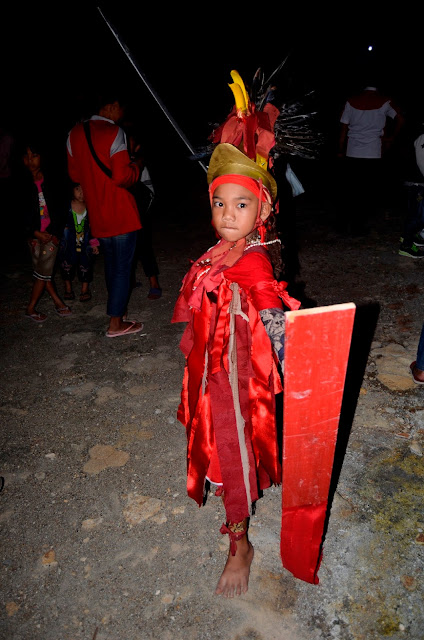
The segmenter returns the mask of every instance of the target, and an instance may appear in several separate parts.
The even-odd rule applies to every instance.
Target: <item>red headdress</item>
[[[230,73],[235,83],[230,85],[237,103],[223,124],[214,131],[211,138],[217,144],[210,160],[207,177],[211,197],[216,186],[224,182],[239,182],[255,194],[259,202],[256,226],[263,240],[265,228],[259,214],[262,201],[272,203],[277,198],[277,185],[275,179],[267,169],[270,158],[269,153],[274,143],[273,124],[279,112],[276,108],[269,104],[266,110],[259,113],[249,99],[242,80],[236,70]],[[213,290],[222,278],[221,273],[224,269],[233,265],[242,255],[246,245],[245,237],[234,243],[222,240],[204,254],[192,267],[186,276],[181,295],[176,307],[176,314],[181,321],[190,307],[200,309],[203,292]]]
[[[236,147],[260,167],[266,171],[268,166],[272,167],[272,159],[269,154],[275,143],[274,126],[280,111],[268,101],[262,110],[258,110],[255,104],[251,102],[242,79],[237,71],[233,70],[231,76],[234,82],[229,85],[235,98],[235,105],[226,119],[213,133],[210,138],[213,143],[228,143]],[[275,191],[273,199],[277,196]]]
[[[273,127],[280,111],[268,102],[262,111],[258,111],[249,98],[242,80],[238,72],[233,70],[230,74],[235,83],[229,85],[235,97],[235,106],[225,121],[213,133],[211,137],[212,142],[217,143],[210,160],[207,176],[211,199],[214,190],[218,184],[225,182],[239,182],[255,194],[259,201],[256,225],[263,241],[265,233],[265,228],[259,214],[262,202],[275,202],[277,195],[277,185],[275,179],[267,169],[272,160],[269,154],[275,142]],[[190,307],[200,309],[204,291],[212,291],[221,280],[221,272],[234,264],[242,256],[247,241],[243,238],[235,243],[221,240],[204,254],[192,267],[185,278],[174,314],[174,320],[188,320],[188,311]]]

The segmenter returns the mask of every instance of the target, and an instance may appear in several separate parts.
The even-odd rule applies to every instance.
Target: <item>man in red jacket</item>
[[[100,100],[98,112],[87,121],[78,123],[70,131],[67,142],[68,170],[71,180],[82,185],[85,197],[92,235],[99,239],[104,256],[105,276],[108,292],[107,313],[110,317],[110,324],[106,333],[106,337],[115,337],[140,332],[143,327],[142,323],[125,320],[130,292],[130,277],[137,236],[137,232],[141,227],[140,218],[134,196],[127,190],[139,179],[140,167],[131,161],[128,153],[125,133],[116,123],[122,119],[124,112],[122,102],[113,94]]]

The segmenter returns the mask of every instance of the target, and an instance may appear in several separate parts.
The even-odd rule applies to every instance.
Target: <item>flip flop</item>
[[[160,288],[150,288],[147,298],[150,299],[158,299],[161,297],[162,293],[162,289]]]
[[[25,314],[25,318],[26,317],[34,321],[35,322],[40,323],[44,322],[47,318],[47,315],[39,312],[35,312],[31,314]]]
[[[414,369],[416,366],[416,361],[415,361],[411,363],[410,368],[411,373],[414,383],[418,385],[424,385],[424,381],[422,381],[416,378],[414,374]]]
[[[82,293],[81,292],[79,300],[82,302],[88,301],[91,300],[91,292],[89,291],[87,291]]]
[[[74,291],[70,291],[72,292],[65,292],[64,295],[64,299],[67,300],[73,300],[75,299],[75,295]]]
[[[136,333],[141,332],[143,328],[143,324],[142,323],[138,323],[135,321],[131,321],[131,324],[125,329],[117,332],[113,332],[107,331],[105,335],[109,338],[112,338]]]
[[[70,307],[66,306],[57,308],[55,308],[56,313],[61,317],[66,317],[72,315],[72,311],[71,311]]]

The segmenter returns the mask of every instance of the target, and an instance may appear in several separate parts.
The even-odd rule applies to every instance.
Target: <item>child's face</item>
[[[251,191],[240,185],[229,183],[220,185],[214,191],[212,203],[212,222],[217,232],[223,239],[231,242],[235,242],[243,238],[248,238],[254,230],[258,211],[258,199]],[[265,219],[268,215],[263,216],[261,212],[261,218]]]
[[[74,187],[73,191],[73,195],[74,199],[80,202],[84,202],[84,196],[83,191],[81,185],[78,185]]]
[[[38,172],[41,166],[41,156],[37,153],[33,153],[31,149],[27,148],[23,156],[23,161],[25,165],[33,174]]]

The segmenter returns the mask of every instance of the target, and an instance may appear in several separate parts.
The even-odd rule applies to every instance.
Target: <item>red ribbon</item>
[[[228,533],[230,540],[230,551],[233,557],[236,555],[237,546],[236,542],[242,539],[248,530],[246,529],[239,533],[236,533],[230,530],[224,522],[220,529],[220,533],[224,535]]]
[[[287,289],[288,283],[284,281],[279,281],[281,282],[274,281],[272,286],[287,307],[291,310],[297,310],[301,307],[301,302],[289,295],[286,289]]]
[[[271,202],[271,197],[268,190],[263,185],[261,181],[247,176],[236,174],[223,174],[223,175],[216,177],[211,184],[209,188],[211,200],[217,187],[223,184],[237,184],[247,189],[261,201],[264,202]]]

